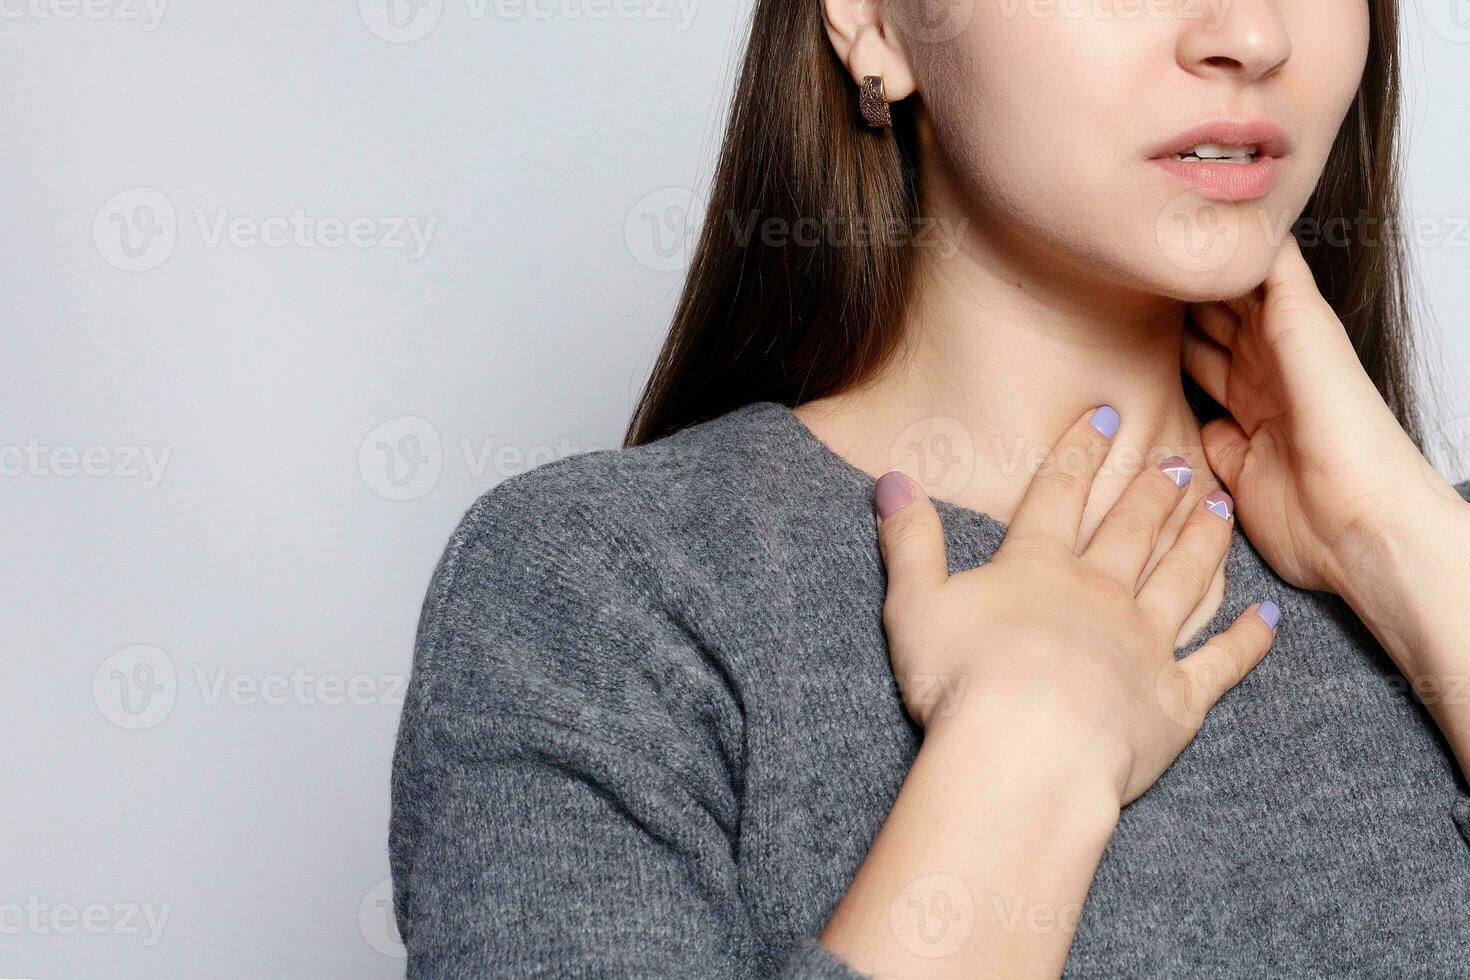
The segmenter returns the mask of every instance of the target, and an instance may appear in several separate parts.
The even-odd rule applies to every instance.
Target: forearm
[[[1392,526],[1361,535],[1347,547],[1339,591],[1399,667],[1444,734],[1463,772],[1470,778],[1470,503],[1438,494],[1404,507],[1405,518]]]
[[[1057,977],[1061,973],[1092,876],[1116,824],[1119,806],[1106,774],[1068,762],[1054,733],[992,716],[983,722],[963,722],[927,738],[870,852],[819,940],[857,971],[877,977]]]

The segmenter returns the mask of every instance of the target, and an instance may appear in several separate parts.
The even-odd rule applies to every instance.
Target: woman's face
[[[947,187],[976,231],[1049,262],[1060,261],[1111,282],[1181,299],[1199,300],[1244,294],[1264,277],[1281,239],[1309,199],[1361,79],[1368,45],[1368,0],[899,0],[892,9],[929,118],[939,159],[921,158],[926,188]],[[1256,144],[1253,163],[1175,161],[1169,152],[1180,137],[1187,143]],[[1220,129],[1213,140],[1188,132],[1219,120],[1246,124],[1247,129]],[[1238,149],[1204,147],[1199,156],[1242,154]]]

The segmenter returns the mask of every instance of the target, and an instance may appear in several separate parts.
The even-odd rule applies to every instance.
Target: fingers
[[[1218,490],[1207,495],[1197,504],[1177,539],[1148,576],[1136,594],[1139,605],[1163,630],[1172,630],[1171,636],[1176,635],[1187,618],[1204,598],[1230,545],[1234,524],[1233,501],[1228,493]]]
[[[1264,301],[1265,297],[1264,283],[1257,286],[1242,296],[1226,299],[1222,301],[1228,308],[1242,320],[1254,314]]]
[[[919,592],[943,583],[948,576],[947,554],[942,524],[932,502],[919,484],[899,471],[890,471],[879,478],[874,489],[874,503],[878,518],[878,540],[887,573],[889,598]]]
[[[1227,487],[1237,486],[1252,442],[1241,426],[1233,417],[1225,416],[1206,423],[1201,431],[1203,447],[1211,469]]]
[[[1274,602],[1267,600],[1248,608],[1224,631],[1211,638],[1195,652],[1165,668],[1168,683],[1161,688],[1160,695],[1166,698],[1165,707],[1171,716],[1192,731],[1197,731],[1204,717],[1224,693],[1237,685],[1264,657],[1273,643],[1280,611]]]
[[[1283,287],[1295,286],[1309,291],[1308,296],[1318,292],[1315,278],[1293,235],[1287,234],[1261,287],[1267,292]]]
[[[1103,405],[1082,415],[1059,438],[1034,476],[1007,529],[1007,540],[1031,538],[1055,540],[1074,552],[1083,512],[1095,477],[1108,453],[1120,421],[1118,413],[1111,406]]]
[[[1085,563],[1115,578],[1134,592],[1140,576],[1152,553],[1162,529],[1182,498],[1182,491],[1190,482],[1192,471],[1184,457],[1170,456],[1155,466],[1147,468],[1136,475],[1122,495],[1105,516],[1081,556]]]
[[[1231,352],[1213,339],[1205,335],[1196,325],[1186,325],[1181,338],[1181,364],[1207,394],[1222,406],[1227,406],[1228,383],[1232,362]]]
[[[1233,347],[1240,325],[1240,319],[1225,303],[1216,301],[1191,305],[1189,309],[1190,317],[1203,333],[1219,344],[1228,349]]]

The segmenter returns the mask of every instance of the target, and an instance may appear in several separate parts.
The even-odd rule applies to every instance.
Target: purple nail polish
[[[1192,478],[1192,471],[1186,460],[1182,457],[1175,455],[1162,460],[1159,465],[1160,469],[1175,482],[1176,486],[1183,488],[1188,486]]]
[[[885,518],[910,502],[913,498],[913,490],[906,477],[901,471],[888,471],[877,479],[875,486],[874,499],[880,517]]]
[[[1111,440],[1117,432],[1120,419],[1118,412],[1109,405],[1102,405],[1094,411],[1090,419],[1090,424],[1107,438]]]
[[[1264,622],[1274,631],[1280,618],[1280,611],[1278,606],[1271,600],[1265,600],[1258,606],[1257,613]]]
[[[1223,519],[1229,520],[1232,515],[1234,506],[1232,497],[1226,492],[1222,490],[1216,490],[1208,494],[1204,499],[1205,505],[1210,511]]]

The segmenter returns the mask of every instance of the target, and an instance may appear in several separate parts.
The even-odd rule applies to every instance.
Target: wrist
[[[1370,527],[1355,527],[1344,535],[1335,553],[1330,589],[1340,595],[1368,627],[1412,682],[1419,673],[1465,668],[1466,664],[1441,664],[1443,645],[1433,638],[1433,610],[1446,608],[1439,593],[1452,584],[1451,570],[1462,566],[1470,545],[1470,505],[1451,489],[1453,500],[1433,491],[1405,504]]]
[[[1105,843],[1110,839],[1120,814],[1122,789],[1127,779],[1127,763],[1104,750],[1111,740],[1075,730],[1076,712],[1066,712],[1055,698],[993,700],[971,703],[966,711],[935,719],[926,730],[920,755],[962,780],[972,778],[984,782],[986,796],[1005,795],[1018,813],[1040,814],[1063,830]]]

